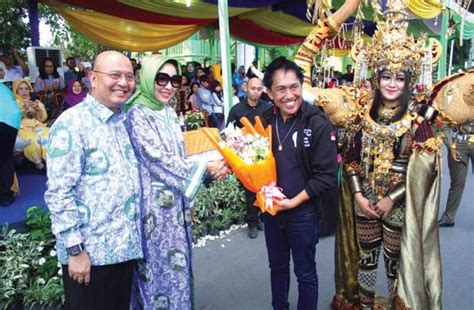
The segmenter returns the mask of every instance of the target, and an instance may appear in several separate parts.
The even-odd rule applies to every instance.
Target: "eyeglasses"
[[[158,72],[155,78],[155,82],[160,86],[166,86],[170,81],[173,88],[179,88],[181,84],[182,76],[180,75],[175,75],[171,77],[167,74],[166,73]]]
[[[135,76],[134,74],[129,72],[125,73],[124,73],[117,71],[113,71],[108,73],[95,70],[92,72],[104,74],[106,75],[113,80],[117,80],[116,81],[120,80],[122,76],[124,76],[127,82],[131,82],[135,80]]]

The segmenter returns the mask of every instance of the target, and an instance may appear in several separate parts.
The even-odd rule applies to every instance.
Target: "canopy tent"
[[[48,5],[62,15],[70,25],[87,37],[108,46],[119,49],[134,51],[146,51],[163,49],[180,43],[205,26],[218,26],[218,13],[217,0],[191,0],[191,6],[187,7],[184,0],[141,0],[103,0],[94,2],[78,0],[43,0],[42,2]],[[229,18],[230,34],[243,41],[263,45],[288,45],[301,43],[313,27],[306,17],[306,0],[229,0]],[[426,33],[431,36],[439,35],[441,30],[441,22],[432,19],[440,15],[441,11],[438,0],[409,0],[409,6],[411,17],[409,32],[416,34]],[[376,27],[373,21],[373,11],[371,7],[364,7],[364,32],[370,36]],[[472,13],[467,13],[464,24],[464,39],[474,38],[474,18]],[[454,20],[458,22],[455,30],[458,35],[461,31],[460,17],[453,9]],[[335,10],[343,4],[344,0],[332,0]],[[381,1],[383,7],[386,1]],[[350,23],[347,29],[351,29]]]

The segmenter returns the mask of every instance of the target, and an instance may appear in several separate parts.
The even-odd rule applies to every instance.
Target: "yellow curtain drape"
[[[138,51],[150,51],[166,48],[177,44],[185,40],[200,29],[202,25],[171,25],[151,24],[120,18],[113,16],[91,11],[73,10],[63,7],[55,6],[50,7],[63,16],[70,25],[79,32],[93,40],[110,47],[123,50]]]
[[[247,18],[267,29],[289,35],[306,37],[310,33],[314,26],[310,22],[305,22],[298,18],[284,13],[280,11],[272,12],[270,9],[260,10],[254,14],[250,13],[240,17],[243,18]]]
[[[439,1],[440,0],[410,0],[408,3],[408,7],[410,11],[414,13],[415,15],[424,19],[430,19],[435,17],[441,13],[441,7]]]
[[[198,0],[193,0],[190,7],[185,6],[185,0],[173,1],[139,0],[141,1],[133,0],[119,0],[120,3],[141,9],[156,13],[187,18],[199,18],[206,19],[213,18],[218,19],[218,6],[210,3],[202,2]],[[246,8],[228,7],[229,17],[231,17],[254,10],[256,8]]]
[[[415,15],[423,19],[430,19],[436,17],[441,12],[441,8],[439,0],[408,0],[408,9]],[[371,6],[367,7],[368,6],[363,6],[362,10],[366,19],[373,21],[373,10]],[[333,7],[338,8],[344,4],[345,0],[333,0]]]

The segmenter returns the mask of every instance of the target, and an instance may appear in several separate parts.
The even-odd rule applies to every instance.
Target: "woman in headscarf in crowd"
[[[82,101],[87,96],[87,92],[85,90],[82,85],[81,80],[77,79],[74,79],[69,81],[66,89],[66,93],[64,99],[64,109],[67,109],[76,105]]]
[[[21,119],[21,111],[18,106],[10,89],[2,83],[0,83],[0,206],[7,206],[13,203],[15,199],[14,194],[18,189],[17,184],[13,188],[14,182],[15,165],[14,150],[14,146]]]
[[[169,106],[170,99],[174,96],[181,83],[178,64],[175,60],[162,58],[156,54],[145,59],[141,71],[141,88],[129,101],[126,107],[128,111],[127,128],[137,157],[142,188],[141,213],[144,259],[138,263],[137,280],[132,296],[134,309],[157,309],[184,310],[192,308],[192,286],[193,280],[191,260],[192,239],[190,202],[196,193],[206,169],[215,177],[222,177],[229,172],[220,161],[212,162],[188,160],[184,147],[184,141],[178,118],[173,108]]]
[[[35,82],[35,92],[39,92],[44,91],[45,93],[62,91],[64,88],[64,80],[57,71],[57,66],[51,58],[44,58],[41,62],[39,68],[39,75]]]
[[[46,161],[47,148],[48,142],[49,129],[45,123],[48,116],[44,104],[35,98],[32,87],[29,82],[24,79],[19,79],[14,81],[13,86],[13,90],[17,104],[22,111],[22,117],[21,124],[15,146],[15,151],[23,151],[26,158],[35,164],[37,169],[43,169],[44,165],[43,161]]]
[[[182,74],[184,75],[190,80],[194,78],[195,74],[195,64],[193,62],[190,62],[186,63],[186,71]]]

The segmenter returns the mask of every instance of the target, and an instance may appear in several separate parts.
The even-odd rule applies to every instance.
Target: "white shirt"
[[[22,67],[20,66],[13,66],[9,69],[7,69],[5,80],[14,81],[18,79],[22,79],[24,77],[24,73]]]

